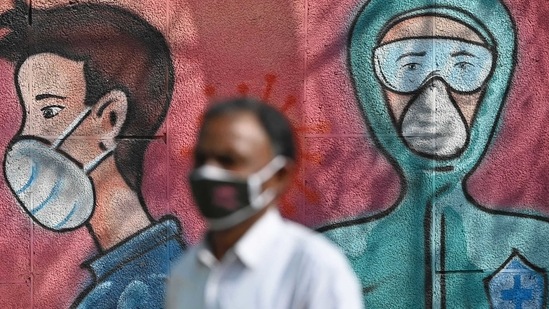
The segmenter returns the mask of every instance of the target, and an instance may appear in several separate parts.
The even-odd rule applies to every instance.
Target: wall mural
[[[549,215],[549,130],[545,124],[549,115],[545,77],[549,75],[549,55],[542,46],[549,46],[548,1],[461,0],[413,1],[318,0],[214,1],[189,0],[147,1],[11,1],[0,2],[0,100],[4,102],[0,120],[0,155],[3,161],[0,183],[0,249],[0,308],[161,308],[164,282],[172,261],[200,239],[205,227],[193,205],[186,179],[192,165],[192,151],[202,111],[212,101],[231,96],[257,96],[282,110],[292,121],[299,145],[298,171],[291,189],[279,204],[283,215],[320,231],[342,248],[363,284],[364,300],[369,308],[546,308],[548,299]]]
[[[358,99],[376,142],[399,170],[404,185],[399,200],[388,210],[319,228],[345,250],[363,284],[365,303],[375,308],[383,308],[390,298],[392,308],[432,307],[469,308],[543,308],[547,302],[547,258],[549,254],[549,217],[531,212],[493,211],[476,202],[464,188],[464,181],[480,161],[493,135],[508,92],[516,58],[516,28],[506,8],[498,1],[437,1],[436,5],[425,6],[425,1],[389,2],[372,0],[360,12],[351,31],[349,47],[350,67]],[[524,231],[528,231],[529,240],[525,241]]]
[[[52,231],[63,232],[86,227],[93,239],[99,254],[84,263],[93,275],[93,283],[80,294],[72,306],[76,308],[114,308],[161,307],[163,303],[163,285],[171,260],[181,255],[183,249],[177,219],[167,218],[156,221],[149,214],[141,192],[143,158],[149,141],[153,139],[167,112],[173,88],[173,66],[168,46],[162,34],[141,18],[127,11],[110,6],[89,4],[30,11],[25,2],[17,2],[15,8],[2,14],[0,20],[11,32],[1,40],[0,55],[15,63],[15,82],[19,99],[24,111],[20,129],[7,147],[4,160],[4,174],[9,187],[23,209],[37,224]]]

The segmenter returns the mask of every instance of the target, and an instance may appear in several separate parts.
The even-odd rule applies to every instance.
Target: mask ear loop
[[[52,149],[56,149],[60,147],[64,141],[68,138],[68,136],[74,132],[74,131],[83,121],[91,112],[92,108],[93,107],[89,106],[81,112],[78,116],[60,135],[52,144],[51,147]]]
[[[92,106],[87,106],[73,121],[60,135],[52,144],[50,148],[55,150],[59,148],[63,143],[90,114],[92,110]],[[113,152],[116,146],[113,146],[102,153],[93,160],[85,165],[84,164],[83,170],[87,175],[92,171],[108,156]]]
[[[84,172],[87,174],[91,173],[101,162],[105,159],[115,150],[116,146],[113,146],[105,151],[93,160],[85,165],[83,168]]]
[[[262,184],[274,175],[281,169],[284,167],[288,160],[282,155],[278,155],[271,160],[268,164],[259,171],[254,174],[249,178],[248,183],[248,187],[251,194],[250,203],[253,208],[260,209],[265,206],[275,198],[276,194],[272,188],[261,192],[261,188]]]
[[[281,155],[277,155],[276,157],[272,159],[269,163],[254,175],[255,176],[259,178],[259,180],[263,182],[267,180],[280,170],[285,165],[287,161],[285,157]]]

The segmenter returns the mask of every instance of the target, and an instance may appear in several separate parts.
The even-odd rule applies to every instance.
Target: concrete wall
[[[0,253],[0,308],[66,308],[78,300],[95,279],[81,264],[134,236],[139,238],[143,225],[170,215],[181,223],[181,241],[194,245],[205,228],[192,202],[186,178],[192,166],[192,152],[201,112],[211,100],[240,95],[262,98],[283,111],[293,122],[299,143],[299,172],[291,189],[279,205],[284,216],[320,230],[342,247],[363,283],[366,303],[374,308],[450,307],[455,308],[538,308],[548,303],[546,270],[549,265],[549,189],[546,176],[549,162],[549,132],[545,125],[549,112],[547,82],[549,35],[549,4],[545,1],[448,0],[366,1],[347,0],[193,1],[98,1],[92,9],[107,15],[122,8],[142,24],[152,25],[167,42],[171,56],[158,72],[138,52],[141,42],[118,40],[109,43],[106,36],[92,38],[107,51],[116,44],[118,51],[103,57],[110,73],[105,83],[125,92],[127,102],[141,101],[144,106],[140,113],[155,118],[160,128],[154,133],[127,132],[122,136],[130,143],[146,146],[146,152],[132,164],[106,160],[91,174],[94,184],[91,193],[97,202],[125,208],[124,202],[136,198],[138,207],[135,211],[94,211],[89,219],[83,206],[80,222],[61,210],[42,215],[35,200],[53,189],[47,182],[37,186],[29,197],[21,190],[31,173],[4,158],[4,176],[0,180]],[[85,1],[33,1],[31,6],[0,20],[3,26],[0,48],[0,99],[4,106],[0,118],[0,150],[3,158],[14,136],[34,135],[53,142],[81,111],[58,97],[39,97],[51,101],[47,112],[24,104],[42,104],[37,96],[61,89],[94,101],[106,94],[79,80],[62,80],[65,72],[82,77],[83,58],[61,70],[62,60],[49,67],[41,59],[24,71],[27,53],[60,53],[62,40],[37,43],[39,39],[21,33],[39,33],[37,26],[48,25],[47,34],[68,24],[48,9],[55,7],[68,16],[77,16]],[[79,162],[89,162],[114,140],[108,134],[118,122],[96,116],[98,132],[93,130],[89,120],[60,147]],[[431,79],[414,87],[413,79],[384,62],[391,55],[402,53],[417,52],[413,63],[431,67],[425,72],[437,71]],[[100,181],[99,172],[115,180],[126,193],[111,200],[101,198],[114,187]],[[67,27],[86,42],[101,31],[98,26],[80,27]],[[151,42],[141,26],[132,28],[135,36],[144,38],[150,48]],[[11,13],[15,4],[7,0],[0,3],[0,10]],[[77,202],[83,195],[73,190],[65,197]],[[135,152],[115,152],[116,157],[132,157]],[[388,52],[374,52],[397,41]],[[473,71],[463,71],[469,64],[477,66]],[[170,105],[165,117],[162,102]],[[170,76],[175,80],[171,94]],[[168,259],[156,263],[167,265]]]

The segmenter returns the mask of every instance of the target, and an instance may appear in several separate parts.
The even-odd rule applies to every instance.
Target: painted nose
[[[444,79],[439,76],[437,75],[439,74],[434,74],[437,72],[432,72],[433,76],[426,82],[426,84],[425,88],[429,90],[439,89],[440,90],[445,89],[447,92],[449,88]]]

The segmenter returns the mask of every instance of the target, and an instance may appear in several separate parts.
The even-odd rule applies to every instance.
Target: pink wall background
[[[355,98],[347,67],[346,42],[351,23],[364,1],[350,0],[183,1],[111,1],[102,2],[121,6],[139,14],[163,32],[169,41],[176,66],[176,86],[168,117],[159,134],[167,134],[167,144],[158,139],[150,145],[146,158],[143,190],[149,211],[155,218],[174,213],[181,221],[185,240],[192,244],[199,240],[204,227],[193,205],[186,181],[191,165],[191,154],[201,113],[210,100],[228,96],[245,95],[262,98],[285,112],[295,127],[300,147],[299,172],[292,188],[280,205],[283,214],[312,228],[392,205],[401,189],[397,174],[371,142]],[[504,122],[494,145],[468,184],[471,194],[482,204],[497,208],[513,205],[549,213],[549,129],[546,125],[549,114],[547,78],[549,74],[549,19],[549,1],[506,1],[517,24],[519,43],[518,65],[504,113]],[[34,224],[18,205],[2,177],[0,183],[0,301],[0,308],[66,308],[90,281],[89,275],[79,264],[96,253],[93,242],[85,229],[61,234],[45,230]],[[20,126],[21,110],[14,89],[13,66],[0,61],[0,99],[3,111],[0,115],[0,154],[3,158],[5,146]],[[44,1],[32,1],[35,7],[66,5],[69,1]],[[10,1],[1,1],[0,9],[10,8]]]

